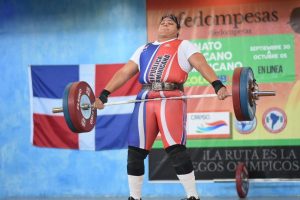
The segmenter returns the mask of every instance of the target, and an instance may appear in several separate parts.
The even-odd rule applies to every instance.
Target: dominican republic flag
[[[70,131],[64,119],[63,113],[52,113],[52,108],[57,107],[62,107],[62,99],[64,90],[69,82],[85,81],[93,88],[96,98],[116,71],[121,68],[124,64],[115,64],[99,65],[95,65],[31,65],[29,68],[29,74],[31,113],[31,141],[34,146],[43,147],[88,150],[92,150],[96,151],[101,150],[127,148],[127,143],[128,133],[127,129],[130,122],[131,114],[133,110],[134,104],[125,104],[105,107],[103,110],[97,110],[97,120],[95,128],[91,132],[77,134]],[[137,75],[123,86],[112,94],[110,96],[108,102],[122,101],[135,99],[137,94],[141,87],[137,82]]]

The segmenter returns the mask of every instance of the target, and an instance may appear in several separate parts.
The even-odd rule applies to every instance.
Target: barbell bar
[[[89,132],[94,126],[96,122],[97,110],[92,106],[95,101],[95,96],[89,84],[83,81],[70,83],[68,84],[64,91],[63,100],[63,107],[51,109],[53,113],[58,113],[63,112],[67,124],[72,131],[76,133]],[[254,77],[252,69],[249,67],[239,67],[234,70],[232,82],[232,93],[227,95],[232,97],[234,112],[237,120],[242,121],[249,121],[254,119],[256,110],[256,101],[259,97],[270,96],[274,96],[276,95],[275,91],[259,91],[258,85]],[[217,97],[217,94],[201,94],[197,95],[192,95],[168,97],[145,99],[139,99],[124,101],[106,103],[103,105],[108,106],[152,101],[169,100],[187,99],[204,98],[208,98]]]
[[[107,103],[104,104],[104,106],[109,106],[127,104],[134,103],[138,103],[152,101],[169,100],[188,99],[204,98],[208,98],[217,97],[217,95],[215,94],[203,94],[199,95],[188,95],[172,97],[158,98],[147,99],[133,100],[122,101]],[[254,93],[253,91],[253,96],[256,97],[257,100],[259,96],[275,96],[275,92],[273,91],[255,91]],[[94,108],[92,104],[83,104],[79,106],[82,108],[80,109],[87,110],[91,108],[94,109]],[[58,108],[53,108],[52,111],[54,113],[59,113],[63,112],[63,107],[56,107]],[[232,96],[232,94],[227,94],[226,97]]]
[[[199,98],[204,98],[215,97],[218,95],[214,94],[203,94],[201,95],[195,95],[179,96],[173,97],[157,98],[147,99],[133,100],[121,101],[117,102],[105,103],[104,106],[109,106],[127,104],[134,103],[138,103],[151,101],[168,100],[188,99]],[[91,108],[93,109],[93,105],[91,104],[81,104],[81,108],[84,110],[87,110]],[[54,113],[58,113],[63,112],[63,107],[56,107],[58,108],[53,108],[52,111]],[[231,94],[227,95],[230,96],[231,96]]]

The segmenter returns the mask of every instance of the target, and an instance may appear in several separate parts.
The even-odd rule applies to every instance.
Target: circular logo
[[[299,27],[300,19],[300,7],[295,7],[292,11],[290,15],[290,21],[288,22],[293,30],[295,31],[293,32],[300,33],[300,25]]]
[[[252,132],[256,129],[257,123],[256,117],[254,117],[254,119],[250,121],[239,121],[236,119],[235,119],[234,123],[236,130],[242,134],[248,134]]]
[[[270,108],[264,112],[262,120],[263,125],[266,130],[272,133],[278,133],[282,131],[286,126],[287,122],[287,117],[285,113],[282,109],[276,108]]]

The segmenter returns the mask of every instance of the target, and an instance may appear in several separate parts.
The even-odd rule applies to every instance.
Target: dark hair
[[[178,30],[179,28],[180,30],[180,23],[176,16],[172,14],[169,14],[165,15],[162,17],[160,22],[164,20],[165,18],[169,18],[175,22]]]

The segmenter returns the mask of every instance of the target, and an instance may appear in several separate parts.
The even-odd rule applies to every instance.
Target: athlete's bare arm
[[[188,60],[193,67],[210,83],[211,83],[219,78],[217,76],[216,74],[212,68],[210,67],[205,58],[201,53],[194,53],[194,54],[190,56]],[[227,88],[223,87],[217,93],[219,99],[223,100],[224,99],[228,96]]]
[[[116,72],[112,78],[107,84],[104,89],[105,89],[111,92],[112,93],[123,85],[138,72],[138,65],[132,61],[130,59],[121,69]]]

